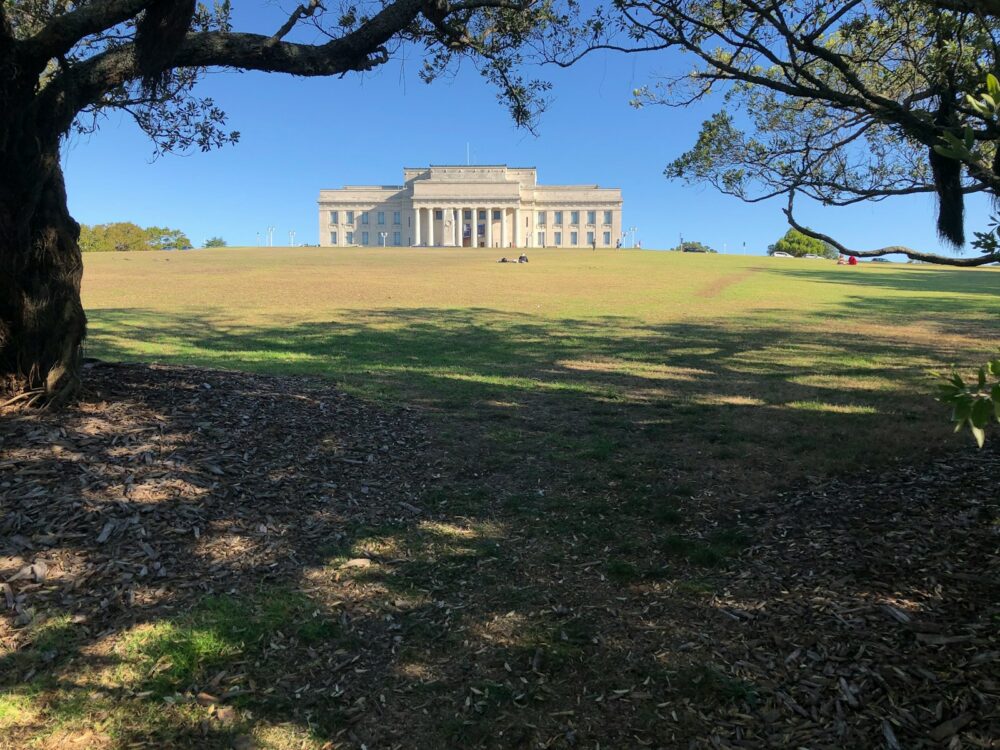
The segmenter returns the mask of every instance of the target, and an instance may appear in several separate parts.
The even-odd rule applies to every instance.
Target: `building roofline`
[[[537,170],[537,167],[531,166],[512,166],[505,164],[478,164],[474,165],[448,164],[431,164],[423,166],[404,166],[403,169],[408,170],[427,169],[437,167],[447,167],[452,168],[456,167],[471,168],[495,168],[518,169],[532,169]]]
[[[393,190],[397,191],[406,189],[406,185],[346,185],[338,188],[321,188],[320,192],[338,191],[347,190]]]

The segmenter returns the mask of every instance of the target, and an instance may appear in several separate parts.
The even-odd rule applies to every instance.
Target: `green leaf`
[[[979,448],[981,449],[984,445],[985,441],[985,431],[981,428],[971,425],[971,430]]]
[[[985,366],[979,368],[978,375],[978,386],[980,389],[984,389],[986,385],[987,377],[986,370]]]
[[[1000,81],[993,73],[988,73],[986,79],[987,92],[996,100],[1000,96]]]
[[[971,95],[965,95],[965,104],[972,109],[978,114],[983,115],[987,115],[988,111],[981,102]]]
[[[964,136],[963,141],[966,149],[971,150],[974,144],[974,134],[972,128],[967,125],[964,129]]]
[[[1000,358],[989,361],[987,365],[987,369],[991,376],[996,377],[1000,377]]]
[[[970,418],[972,412],[973,402],[971,397],[965,397],[955,402],[953,413],[953,420],[960,423],[963,423]]]
[[[976,401],[972,407],[970,419],[972,426],[979,428],[984,428],[989,422],[993,416],[993,404],[989,399],[981,398]]]
[[[947,384],[940,384],[936,386],[938,393],[937,399],[945,402],[949,401],[959,394],[962,391],[953,385],[945,383]]]

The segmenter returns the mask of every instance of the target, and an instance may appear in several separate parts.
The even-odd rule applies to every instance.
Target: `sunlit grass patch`
[[[784,407],[797,410],[817,412],[826,412],[842,414],[877,414],[878,410],[874,407],[865,405],[839,404],[816,401],[795,401],[783,405]]]
[[[6,730],[16,726],[25,726],[34,723],[38,718],[41,712],[36,699],[32,696],[16,690],[0,691],[0,731]]]
[[[215,597],[204,600],[195,610],[181,617],[138,626],[121,638],[115,649],[120,658],[119,680],[137,682],[157,696],[201,688],[219,670],[242,659],[256,657],[269,638],[280,631],[306,643],[337,639],[339,632],[337,625],[321,615],[307,597],[296,592],[273,588],[263,590],[253,597]]]

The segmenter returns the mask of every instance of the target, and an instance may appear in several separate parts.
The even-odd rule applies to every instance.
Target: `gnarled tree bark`
[[[62,171],[59,162],[58,140],[40,145],[36,129],[12,131],[0,127],[0,174],[5,175],[0,192],[0,388],[7,393],[5,399],[19,395],[21,401],[42,401],[55,406],[74,396],[79,388],[81,347],[86,331],[86,319],[81,302],[82,259],[78,244],[79,227],[69,214]]]

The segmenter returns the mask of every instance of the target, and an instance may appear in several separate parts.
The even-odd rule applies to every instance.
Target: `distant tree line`
[[[698,241],[683,241],[677,246],[669,250],[672,252],[705,253],[717,253],[716,250]]]
[[[79,245],[82,252],[100,252],[191,249],[192,245],[188,237],[180,230],[154,226],[143,228],[131,222],[117,222],[97,225],[81,225]]]

